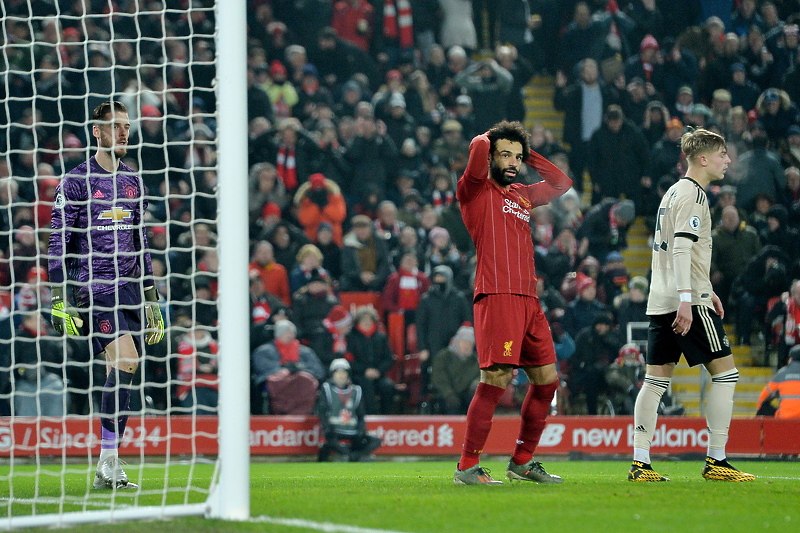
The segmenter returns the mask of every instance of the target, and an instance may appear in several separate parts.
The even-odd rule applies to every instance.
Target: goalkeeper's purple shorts
[[[120,286],[116,292],[104,294],[93,294],[89,310],[86,305],[81,306],[81,314],[84,321],[83,328],[83,334],[91,338],[93,351],[95,355],[102,353],[107,345],[121,336],[127,334],[132,335],[138,352],[142,353],[143,311],[141,303],[140,286],[135,283],[127,283]]]

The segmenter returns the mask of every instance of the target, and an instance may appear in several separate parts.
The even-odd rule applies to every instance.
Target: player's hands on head
[[[158,294],[154,286],[144,288],[145,301],[144,305],[146,324],[145,340],[148,345],[156,344],[162,340],[165,332],[165,324],[158,301]]]
[[[77,336],[81,335],[81,329],[83,325],[83,321],[79,314],[78,310],[72,307],[68,306],[64,299],[64,291],[62,287],[54,287],[51,292],[51,322],[57,332],[61,335],[66,334],[69,336]]]

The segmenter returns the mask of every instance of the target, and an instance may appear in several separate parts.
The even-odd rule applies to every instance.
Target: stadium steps
[[[650,233],[644,222],[644,217],[638,216],[629,229],[627,234],[628,248],[622,251],[625,264],[629,271],[631,277],[639,275],[647,277],[651,264],[651,248],[649,244]]]
[[[563,125],[564,113],[556,110],[553,105],[553,98],[555,90],[554,76],[534,75],[524,89],[525,94],[524,98],[526,109],[526,126],[529,130],[535,124],[541,124],[551,132],[557,140],[561,141],[563,137]],[[642,216],[637,218],[628,233],[628,249],[623,252],[626,265],[632,275],[647,275],[650,267],[650,249],[648,245],[649,233]],[[584,191],[582,191],[582,202],[585,208],[590,204],[591,194],[591,184],[588,172],[584,177]]]
[[[733,417],[753,417],[757,409],[757,400],[761,391],[773,374],[773,370],[769,367],[761,367],[755,365],[763,358],[758,347],[735,346],[736,337],[732,333],[732,326],[726,323],[725,328],[730,340],[734,345],[732,349],[735,362],[740,375],[735,394]],[[683,360],[676,368],[672,381],[672,393],[686,407],[686,416],[702,416],[701,403],[701,387],[700,368],[689,368]]]
[[[737,384],[734,399],[733,417],[753,417],[757,409],[757,398],[773,372],[768,368],[746,367],[739,367],[740,378]],[[701,407],[701,387],[700,370],[696,368],[689,368],[682,362],[675,370],[672,381],[672,395],[685,407],[685,416],[704,416]]]
[[[563,131],[563,113],[556,110],[553,106],[554,84],[554,76],[534,75],[524,89],[524,99],[526,110],[526,126],[529,130],[534,124],[539,123],[552,132],[556,140],[561,140]]]
[[[541,124],[551,132],[557,140],[561,141],[563,137],[563,125],[564,113],[556,110],[553,105],[553,98],[555,90],[555,81],[553,76],[537,75],[533,76],[524,89],[524,98],[526,109],[526,126],[529,130],[535,124]],[[636,220],[628,232],[628,249],[623,252],[625,263],[632,275],[647,275],[650,267],[650,247],[648,246],[649,232],[644,222],[644,218],[640,216]],[[590,204],[591,194],[591,184],[588,173],[584,177],[584,191],[580,191],[582,195],[582,202],[585,208]]]
[[[564,113],[556,110],[553,105],[553,100],[555,89],[555,81],[554,76],[534,75],[524,88],[524,101],[526,109],[525,127],[529,130],[536,124],[541,124],[554,135],[555,140],[568,147],[563,141],[563,127]],[[584,190],[580,191],[582,207],[586,209],[591,203],[591,183],[589,175],[585,172],[583,180]]]

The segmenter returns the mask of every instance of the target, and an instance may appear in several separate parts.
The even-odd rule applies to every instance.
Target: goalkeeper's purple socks
[[[117,369],[112,368],[108,375],[102,394],[101,407],[101,449],[116,449],[121,441],[127,423],[128,415],[118,413],[124,411],[128,411],[130,407],[130,387],[134,374]]]

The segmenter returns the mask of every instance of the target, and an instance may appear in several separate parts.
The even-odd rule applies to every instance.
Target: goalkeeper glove
[[[69,336],[77,336],[81,335],[81,329],[83,325],[83,321],[80,317],[77,309],[67,306],[64,300],[63,287],[54,287],[51,292],[51,321],[56,331],[62,336],[65,332]]]
[[[158,294],[155,286],[151,286],[144,289],[145,302],[144,303],[146,323],[146,329],[145,340],[148,345],[156,344],[162,340],[165,332],[165,324],[158,302]]]

